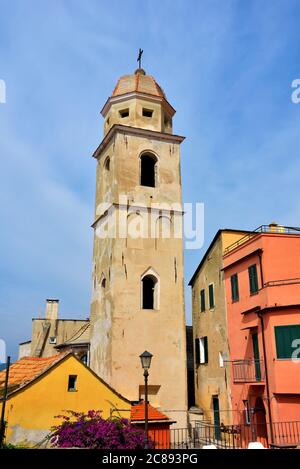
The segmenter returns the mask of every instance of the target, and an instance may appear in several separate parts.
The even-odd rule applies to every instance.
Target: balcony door
[[[255,333],[253,334],[252,335],[253,353],[254,357],[255,373],[256,382],[257,381],[261,381],[261,374],[260,361],[259,346],[258,339],[258,335],[259,334]]]

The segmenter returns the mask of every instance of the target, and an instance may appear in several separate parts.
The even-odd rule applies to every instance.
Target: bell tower
[[[139,355],[146,350],[153,354],[149,377],[149,403],[163,411],[181,427],[186,427],[187,401],[186,349],[182,224],[182,204],[180,166],[180,144],[185,138],[172,133],[172,120],[176,110],[168,102],[162,89],[152,77],[140,68],[133,74],[122,76],[118,81],[112,94],[106,102],[101,112],[104,119],[104,138],[93,155],[97,161],[95,219],[94,224],[93,281],[91,308],[91,368],[116,390],[132,401],[137,401],[144,396],[144,381]]]

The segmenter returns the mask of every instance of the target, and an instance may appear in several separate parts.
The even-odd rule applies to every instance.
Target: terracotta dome
[[[135,73],[130,75],[125,75],[121,77],[118,81],[116,86],[112,94],[112,97],[134,92],[138,92],[159,97],[166,98],[164,91],[162,89],[151,75],[147,75],[143,69],[137,69]]]

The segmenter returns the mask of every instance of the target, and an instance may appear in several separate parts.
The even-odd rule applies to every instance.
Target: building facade
[[[8,394],[5,410],[5,419],[7,423],[6,434],[6,443],[17,444],[28,446],[38,445],[43,446],[47,445],[47,439],[52,427],[59,424],[62,420],[54,417],[64,414],[69,410],[86,413],[90,410],[101,410],[103,418],[117,417],[130,419],[131,409],[131,403],[108,385],[71,353],[65,353],[45,358],[37,357],[25,357],[12,364],[9,371]],[[0,373],[0,410],[2,407],[1,400],[5,383],[5,370]]]
[[[186,372],[186,348],[182,227],[182,205],[180,167],[180,147],[183,137],[172,134],[172,120],[175,110],[168,102],[164,93],[153,77],[138,69],[134,74],[121,77],[102,110],[104,121],[104,137],[94,154],[97,163],[95,217],[94,223],[93,286],[91,308],[91,367],[112,386],[132,401],[139,401],[144,395],[144,382],[139,356],[146,349],[153,355],[149,378],[149,401],[155,407],[165,411],[180,426],[186,426],[187,397]]]
[[[228,424],[232,422],[230,382],[230,370],[225,366],[229,356],[229,350],[225,292],[225,287],[223,271],[223,253],[228,246],[245,235],[244,231],[224,229],[218,231],[189,283],[192,289],[192,313],[194,350],[195,390],[195,403],[203,412],[203,418],[212,422]]]
[[[59,300],[55,299],[47,299],[46,303],[45,318],[32,318],[32,335],[31,340],[19,344],[19,359],[27,356],[38,357],[49,357],[55,355],[59,352],[64,352],[71,351],[81,360],[87,365],[89,362],[89,346],[90,326],[89,319],[82,320],[76,319],[59,319],[58,312]]]
[[[258,431],[270,441],[276,440],[276,422],[300,421],[300,251],[300,235],[298,230],[272,224],[258,228],[255,232],[244,237],[242,242],[233,244],[224,252],[224,274],[226,289],[228,325],[228,336],[230,347],[231,388],[234,423],[250,425],[253,423],[258,425]],[[272,435],[269,424],[273,424]]]

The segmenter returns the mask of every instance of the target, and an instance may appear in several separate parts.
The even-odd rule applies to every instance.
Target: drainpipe
[[[267,362],[266,347],[265,343],[264,326],[264,322],[262,313],[258,312],[257,311],[257,316],[259,317],[261,324],[262,335],[263,349],[264,360],[265,372],[266,386],[267,400],[270,426],[271,442],[274,443],[273,422],[271,409],[270,394],[269,386],[268,369]]]
[[[264,288],[264,278],[262,264],[262,252],[259,252],[258,256],[259,256],[260,273],[261,279],[261,288]]]

